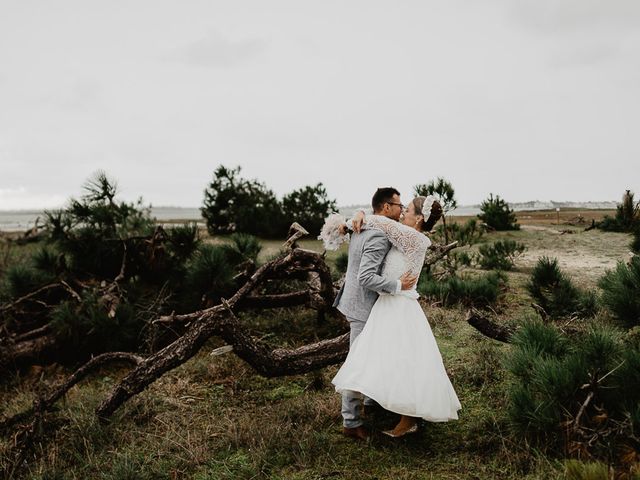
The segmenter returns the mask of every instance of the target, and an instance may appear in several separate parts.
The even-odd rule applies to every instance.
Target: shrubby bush
[[[490,194],[489,198],[483,201],[480,208],[482,213],[477,216],[481,220],[488,226],[498,231],[511,230],[517,230],[521,227],[517,224],[517,220],[514,212],[510,208],[508,204],[498,195],[494,198],[493,194]]]
[[[5,287],[8,297],[16,299],[25,295],[51,282],[54,277],[49,271],[43,271],[39,269],[31,263],[12,266],[6,271]]]
[[[65,344],[66,356],[71,357],[84,356],[109,351],[130,351],[138,348],[145,324],[144,317],[137,315],[132,305],[126,302],[118,304],[112,315],[101,305],[97,296],[91,292],[87,292],[83,295],[81,303],[73,301],[64,301],[52,309],[50,327],[57,335],[57,340]]]
[[[605,216],[603,220],[597,224],[598,228],[606,231],[629,232],[633,231],[640,226],[640,204],[634,201],[634,193],[627,189],[623,195],[621,203],[617,205],[615,217]]]
[[[634,228],[632,241],[630,245],[631,250],[636,254],[640,254],[640,225],[639,225]]]
[[[523,253],[526,249],[525,245],[509,239],[497,241],[491,244],[480,245],[478,252],[478,262],[483,269],[511,270],[514,267],[516,258]]]
[[[461,267],[470,267],[473,262],[473,255],[467,251],[463,250],[455,250],[450,252],[447,256],[447,258],[452,267],[456,270]]]
[[[284,196],[281,203],[285,225],[284,235],[291,223],[297,222],[313,235],[316,236],[320,231],[327,215],[337,210],[336,200],[329,199],[326,189],[321,182],[313,186],[307,186],[292,192]]]
[[[254,268],[261,248],[258,238],[243,234],[231,235],[229,244],[201,245],[196,224],[177,226],[166,230],[157,226],[140,199],[135,205],[117,201],[115,184],[99,171],[84,187],[84,193],[79,200],[71,199],[67,208],[47,213],[46,231],[46,245],[34,251],[28,259],[12,267],[3,275],[0,296],[3,302],[10,302],[48,284],[53,285],[5,315],[2,326],[17,335],[49,324],[59,347],[57,355],[66,360],[74,360],[107,350],[138,350],[147,348],[148,322],[165,313],[190,311],[218,302],[221,297],[234,293],[239,286],[234,278],[247,268]]]
[[[511,337],[513,348],[505,363],[513,379],[509,389],[509,416],[516,431],[540,445],[570,452],[580,448],[583,454],[606,457],[614,453],[640,426],[640,349],[624,339],[619,331],[603,326],[594,326],[586,332],[570,338],[554,326],[536,321],[528,321]],[[580,432],[588,431],[594,442],[588,445]],[[579,416],[580,425],[574,429],[572,424]]]
[[[599,280],[599,285],[602,290],[601,301],[604,306],[611,311],[622,327],[629,328],[640,325],[640,256],[635,255],[628,264],[619,262],[614,270],[609,271]]]
[[[72,198],[65,209],[45,212],[45,230],[49,236],[49,240],[63,256],[69,271],[79,275],[93,275],[104,278],[113,278],[120,272],[126,243],[127,255],[127,267],[129,272],[141,273],[147,271],[150,263],[143,253],[148,248],[140,238],[150,236],[155,228],[155,221],[150,215],[150,207],[145,207],[140,199],[135,203],[116,201],[117,189],[116,183],[103,172],[99,171],[83,185],[84,194],[78,199]]]
[[[190,299],[191,308],[197,308],[201,306],[212,305],[219,302],[220,298],[231,293],[234,286],[233,278],[235,274],[235,270],[230,258],[230,249],[223,245],[202,244],[197,250],[187,266],[185,282],[186,289],[185,293]]]
[[[230,263],[238,265],[248,261],[257,264],[258,260],[258,256],[262,250],[262,246],[258,238],[252,235],[243,233],[235,233],[230,236],[230,243],[221,245],[221,247],[225,252]]]
[[[342,274],[346,273],[348,265],[348,252],[342,252],[336,257],[335,262],[336,270],[341,274]]]
[[[478,242],[482,237],[485,232],[484,228],[478,223],[476,219],[470,219],[463,224],[453,223],[445,227],[445,225],[441,224],[436,227],[435,233],[437,237],[441,237],[446,243],[449,241],[458,241],[459,246],[472,245]],[[445,229],[446,228],[448,237],[445,239]]]
[[[423,274],[420,280],[417,288],[420,294],[439,301],[444,305],[448,306],[460,303],[467,305],[473,305],[480,306],[494,304],[498,299],[503,287],[506,282],[506,277],[502,274],[498,272],[492,272],[481,276],[463,276],[453,275],[445,279],[434,279],[432,276]]]
[[[528,291],[543,310],[552,317],[558,317],[576,314],[581,316],[590,317],[596,314],[597,306],[597,299],[593,291],[584,291],[575,286],[571,280],[562,272],[556,259],[542,257],[538,261],[533,270],[527,286]]]
[[[167,231],[168,248],[170,252],[177,260],[182,261],[188,260],[198,247],[200,243],[198,228],[196,223],[187,223],[187,224],[176,226]]]
[[[291,223],[296,221],[313,234],[318,234],[326,215],[336,210],[336,204],[334,200],[329,199],[325,187],[320,183],[314,186],[307,186],[285,195],[281,203],[273,192],[263,183],[256,180],[248,180],[240,177],[241,167],[231,169],[221,165],[214,172],[214,178],[204,191],[205,198],[201,212],[206,221],[208,231],[211,235],[239,232],[270,238],[281,238],[285,236]]]

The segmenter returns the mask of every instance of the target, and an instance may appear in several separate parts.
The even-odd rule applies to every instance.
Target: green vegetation
[[[631,476],[638,468],[637,432],[640,427],[640,327],[637,320],[637,260],[616,265],[615,261],[628,258],[628,235],[595,230],[560,236],[543,229],[485,233],[470,224],[450,228],[451,237],[465,244],[420,281],[419,290],[429,301],[421,301],[463,408],[458,421],[441,424],[423,423],[418,434],[395,442],[379,436],[362,445],[341,436],[340,401],[330,382],[339,367],[331,366],[309,374],[264,379],[231,352],[217,357],[208,354],[224,342],[211,338],[193,359],[165,375],[125,405],[106,423],[98,422],[93,410],[127,370],[116,364],[89,376],[43,417],[42,437],[23,466],[24,479],[213,479],[422,478],[445,479],[583,479]],[[120,202],[108,198],[94,210],[109,213],[98,218],[88,214],[86,222],[95,222],[109,247],[98,245],[97,236],[83,235],[84,220],[75,224],[67,211],[52,214],[51,235],[61,240],[12,247],[0,273],[2,303],[58,279],[79,278],[87,288],[71,283],[82,294],[79,302],[60,289],[43,293],[37,300],[54,307],[47,318],[71,354],[89,355],[114,348],[149,352],[148,324],[161,313],[180,312],[212,304],[235,288],[234,277],[278,254],[283,242],[240,234],[210,237],[190,224],[156,232],[154,221],[147,223],[143,205],[117,220]],[[347,330],[340,317],[329,315],[319,323],[314,312],[282,308],[258,315],[252,311],[238,313],[252,334],[278,346],[297,347]],[[72,360],[7,374],[0,381],[0,413],[6,417],[31,406],[38,393],[65,380],[78,361]],[[493,272],[478,271],[478,251],[512,242],[527,247],[516,269]],[[512,346],[485,338],[463,320],[470,305],[488,310],[498,323],[516,328]],[[585,293],[600,284],[605,311],[585,323],[568,318],[550,325],[532,320],[530,285],[535,285],[551,317],[587,318],[595,309],[595,296]],[[125,243],[127,255],[125,278],[120,284],[119,303],[105,304],[103,281],[108,286],[122,266]],[[347,266],[345,247],[326,256],[336,280]],[[18,318],[6,318],[5,327],[32,320],[43,306],[33,301]],[[396,416],[384,413],[366,417],[376,431],[395,425]],[[0,437],[0,469],[8,464],[14,437]],[[318,241],[307,238],[300,241],[301,248],[323,251]],[[542,251],[562,260],[563,272],[553,259],[537,261]],[[609,313],[623,326],[632,327],[628,332],[612,328]],[[598,434],[594,441],[581,437],[584,432]],[[76,236],[89,242],[86,246],[75,245]],[[98,259],[77,259],[84,251]],[[475,244],[482,234],[487,246]],[[589,459],[588,463],[566,457]]]
[[[571,280],[561,271],[556,258],[552,259],[548,257],[541,257],[536,264],[527,285],[528,291],[540,307],[550,316],[554,318],[575,314],[585,317],[591,317],[597,312],[597,300],[594,291],[584,291],[575,286]]]
[[[505,283],[506,278],[501,274],[497,272],[492,272],[487,274],[478,276],[472,275],[460,276],[454,275],[444,279],[436,279],[423,274],[417,286],[419,293],[440,302],[444,305],[450,306],[460,303],[467,305],[473,305],[480,306],[493,304],[497,301],[500,294]]]
[[[451,223],[445,227],[445,225],[441,224],[436,227],[435,236],[436,240],[444,241],[446,244],[448,240],[453,241],[457,241],[459,246],[469,245],[473,245],[479,242],[485,232],[484,228],[480,225],[476,219],[468,219],[464,224],[456,223]],[[445,229],[447,233],[447,237],[445,239]]]
[[[497,231],[513,230],[517,230],[521,227],[517,224],[517,220],[514,212],[510,208],[508,204],[497,194],[494,199],[493,194],[490,194],[489,198],[483,201],[480,208],[482,212],[478,217],[481,220],[489,227]]]
[[[552,325],[529,320],[512,338],[514,348],[508,357],[507,368],[514,378],[509,393],[509,416],[517,431],[539,447],[549,451],[570,452],[604,459],[609,462],[617,460],[616,456],[627,446],[640,425],[640,350],[638,346],[625,342],[620,332],[605,326],[593,326],[586,331],[570,338]]]
[[[634,228],[633,233],[633,238],[630,247],[635,254],[640,254],[640,225],[639,225]]]
[[[622,327],[629,328],[640,325],[640,256],[635,255],[628,264],[619,262],[615,269],[607,272],[600,280],[599,285],[602,290],[601,301],[613,314]]]
[[[526,250],[526,246],[513,240],[505,239],[489,244],[480,245],[479,250],[478,261],[481,267],[485,269],[510,270],[514,267],[516,258],[522,254]]]
[[[248,180],[240,177],[241,167],[231,169],[221,165],[214,170],[213,179],[204,191],[205,196],[201,212],[206,221],[208,230],[211,235],[239,232],[270,238],[284,238],[292,222],[297,221],[314,236],[318,234],[327,215],[337,209],[335,201],[330,199],[322,183],[301,188],[285,195],[280,202],[273,192],[263,183],[256,180]]]
[[[337,272],[343,274],[347,271],[348,263],[348,252],[342,252],[336,257],[335,261],[335,265]]]
[[[621,203],[617,205],[615,217],[606,216],[602,221],[597,224],[598,228],[606,231],[627,232],[631,232],[640,227],[640,202],[636,202],[634,198],[634,193],[627,189],[623,195]]]

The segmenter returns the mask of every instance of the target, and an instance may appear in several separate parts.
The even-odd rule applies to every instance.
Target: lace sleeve
[[[376,229],[382,231],[387,237],[393,246],[397,248],[406,256],[410,263],[412,270],[417,271],[421,269],[427,249],[432,242],[425,235],[410,227],[382,216],[373,215],[366,217],[363,229]]]

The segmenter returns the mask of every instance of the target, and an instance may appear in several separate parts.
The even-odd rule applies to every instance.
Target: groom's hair
[[[400,196],[400,192],[396,189],[392,187],[383,187],[377,189],[372,198],[372,206],[374,213],[382,210],[384,203],[392,202],[394,194]]]

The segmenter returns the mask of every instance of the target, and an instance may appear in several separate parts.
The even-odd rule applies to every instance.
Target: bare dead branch
[[[484,335],[495,340],[506,343],[509,343],[511,337],[514,332],[509,328],[497,324],[490,319],[480,313],[479,311],[472,309],[467,313],[467,317],[466,319],[467,323]]]
[[[61,288],[61,284],[59,282],[55,282],[41,287],[36,290],[25,295],[10,303],[0,306],[0,312],[5,312],[13,309],[19,304],[29,300],[33,299],[42,293],[51,290],[58,288]]]
[[[0,432],[5,430],[20,422],[24,421],[34,414],[35,412],[42,413],[51,409],[57,401],[61,398],[75,385],[94,371],[107,364],[113,362],[125,362],[137,365],[143,360],[143,357],[127,352],[109,352],[98,355],[90,360],[77,370],[61,384],[54,388],[47,394],[35,400],[32,407],[22,412],[0,421]]]
[[[458,241],[453,242],[446,245],[434,244],[430,246],[426,256],[424,264],[427,265],[433,265],[447,255],[450,251],[458,247]]]
[[[307,235],[310,232],[307,231],[300,225],[295,221],[291,226],[288,233],[288,239],[283,246],[286,249],[296,248],[296,241],[301,238]]]

